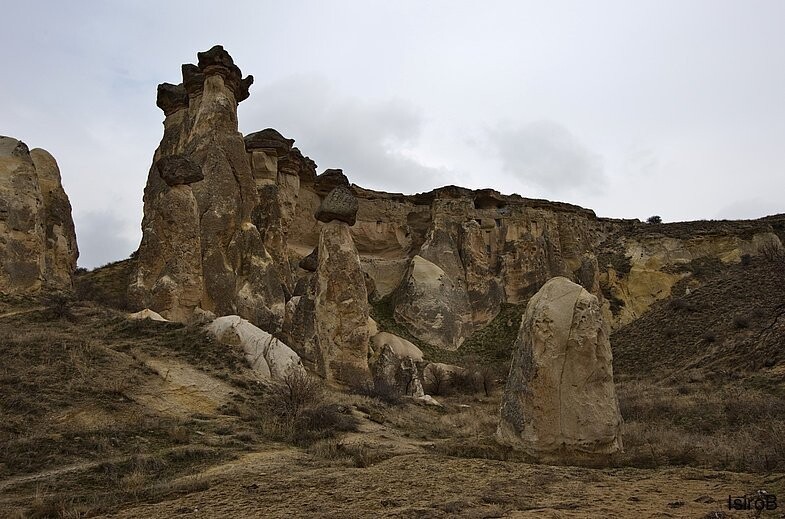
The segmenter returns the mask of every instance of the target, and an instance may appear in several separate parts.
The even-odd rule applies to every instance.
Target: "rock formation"
[[[243,349],[246,360],[251,368],[264,380],[280,380],[296,372],[304,372],[304,368],[297,354],[288,346],[271,335],[238,316],[224,316],[216,319],[205,327],[206,331],[223,344],[230,346],[239,346]]]
[[[348,221],[354,221],[357,204],[346,198],[353,195],[343,186],[337,186],[326,197],[315,214],[329,220],[320,230],[315,272],[310,276],[306,295],[294,297],[288,306],[286,326],[284,330],[294,348],[300,353],[307,365],[328,380],[346,384],[359,384],[369,377],[368,352],[370,333],[368,296],[358,253],[352,239]]]
[[[580,286],[561,276],[548,281],[529,302],[520,329],[501,405],[501,418],[497,433],[498,441],[539,458],[557,458],[568,455],[607,455],[622,449],[621,418],[613,380],[612,355],[609,340],[609,325],[603,318],[598,299]]]
[[[183,321],[196,306],[219,315],[238,314],[269,330],[279,329],[283,319],[285,301],[286,279],[280,271],[282,264],[272,257],[265,246],[264,234],[253,221],[260,204],[259,187],[249,161],[243,136],[237,131],[237,104],[248,97],[252,77],[242,78],[240,70],[222,46],[216,46],[198,55],[198,65],[182,65],[183,81],[180,85],[163,84],[159,86],[157,104],[165,113],[163,138],[154,158],[144,195],[143,237],[136,268],[129,290],[129,298],[135,305],[148,307],[170,318]],[[161,236],[167,236],[169,243],[161,246]],[[174,238],[182,244],[171,243]]]
[[[46,150],[36,149],[29,151],[25,143],[13,138],[0,136],[0,293],[30,293],[43,288],[65,290],[71,289],[78,253],[70,203],[61,183],[60,171],[54,158]]]

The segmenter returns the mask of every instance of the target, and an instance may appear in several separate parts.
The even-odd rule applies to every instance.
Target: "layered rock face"
[[[237,104],[248,97],[252,77],[242,78],[240,70],[222,46],[198,54],[198,65],[182,65],[183,81],[180,85],[159,84],[157,104],[165,113],[163,138],[154,158],[144,196],[143,238],[140,246],[136,270],[129,287],[129,297],[134,304],[153,309],[168,318],[183,321],[197,307],[220,315],[237,314],[268,330],[274,331],[280,328],[284,315],[286,277],[280,270],[283,264],[275,261],[265,246],[264,232],[253,221],[260,204],[259,186],[249,161],[243,136],[237,131]]]
[[[567,455],[605,455],[622,449],[621,418],[613,380],[612,355],[609,340],[609,324],[604,320],[598,299],[580,286],[561,276],[548,281],[528,303],[515,346],[515,351],[501,406],[501,418],[497,433],[498,441],[539,458],[556,458]]]
[[[13,138],[0,136],[0,293],[30,293],[44,288],[66,290],[71,289],[78,253],[70,203],[61,183],[60,171],[54,158],[46,150],[36,149],[29,151],[25,143]]]

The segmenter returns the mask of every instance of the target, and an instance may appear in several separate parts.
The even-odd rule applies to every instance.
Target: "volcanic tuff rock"
[[[610,454],[621,449],[621,418],[613,380],[612,355],[609,340],[609,325],[603,318],[598,299],[580,286],[561,276],[548,281],[529,302],[520,329],[501,405],[501,418],[497,433],[498,441],[537,457],[548,458],[571,454]]]
[[[0,292],[11,293],[26,293],[36,291],[42,288],[71,289],[78,253],[70,203],[61,183],[60,171],[54,158],[46,150],[36,149],[29,151],[25,143],[13,138],[0,136]]]
[[[189,313],[197,306],[220,315],[238,314],[270,330],[278,330],[283,320],[286,284],[280,269],[287,267],[271,256],[264,244],[264,229],[259,229],[251,219],[260,204],[256,180],[249,162],[243,137],[237,130],[237,104],[247,97],[252,77],[242,78],[240,70],[221,46],[216,46],[199,55],[199,65],[183,65],[183,87],[163,84],[158,88],[158,104],[165,112],[163,138],[154,158],[144,196],[143,234],[136,267],[129,289],[129,299],[138,306],[144,306],[177,320],[187,320]],[[170,185],[169,165],[177,163],[186,168],[187,175],[177,174],[185,180],[196,180],[195,168],[173,157],[185,156],[200,168],[204,178],[189,185]],[[181,94],[183,88],[187,93],[187,104]],[[162,237],[170,242],[161,246]],[[182,242],[172,244],[172,237]]]
[[[291,348],[271,335],[238,316],[224,316],[216,319],[207,325],[205,329],[220,342],[229,346],[239,345],[244,351],[246,360],[251,368],[264,380],[276,379],[280,380],[297,372],[303,373],[304,369],[299,357]]]

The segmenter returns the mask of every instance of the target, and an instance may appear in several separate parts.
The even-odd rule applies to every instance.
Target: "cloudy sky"
[[[245,133],[274,126],[316,161],[320,169],[342,167],[352,181],[365,187],[411,193],[451,184],[570,202],[594,209],[599,216],[642,218],[658,213],[667,221],[724,218],[752,218],[785,211],[785,2],[780,0],[526,1],[397,0],[200,2],[196,1],[3,1],[0,39],[3,55],[0,88],[0,133],[49,150],[57,159],[74,209],[82,266],[91,267],[128,256],[140,241],[141,198],[152,155],[162,135],[162,113],[155,106],[156,84],[179,81],[180,64],[196,61],[196,53],[221,42],[244,72],[255,76],[250,98],[239,106],[240,130]]]

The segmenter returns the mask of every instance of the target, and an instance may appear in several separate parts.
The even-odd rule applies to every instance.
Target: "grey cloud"
[[[567,193],[578,190],[586,190],[599,192],[606,182],[602,157],[586,149],[576,137],[566,128],[560,124],[552,121],[542,120],[515,127],[501,125],[489,131],[489,136],[501,160],[502,168],[522,182],[545,188],[552,193]]]
[[[396,191],[413,192],[442,185],[447,175],[445,170],[428,166],[417,161],[407,151],[419,142],[423,120],[416,107],[399,99],[368,100],[342,94],[334,89],[325,79],[317,76],[294,76],[256,87],[252,92],[253,103],[240,107],[240,118],[245,133],[273,126],[286,136],[295,139],[298,147],[317,162],[320,170],[327,168],[342,168],[351,181],[365,187]]]
[[[80,252],[79,266],[92,268],[127,257],[137,248],[138,240],[132,237],[135,233],[128,227],[134,224],[128,218],[108,210],[100,210],[85,212],[75,212],[74,218],[77,229],[77,241]]]

